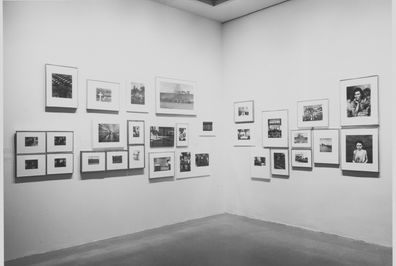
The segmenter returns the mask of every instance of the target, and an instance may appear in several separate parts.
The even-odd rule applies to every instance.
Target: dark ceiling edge
[[[239,19],[253,14],[264,10],[267,9],[283,4],[292,0],[286,0],[266,7],[260,9],[246,14],[229,20],[222,22],[222,24],[223,24]]]

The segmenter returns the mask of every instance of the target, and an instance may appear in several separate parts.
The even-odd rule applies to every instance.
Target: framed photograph
[[[195,91],[195,83],[193,82],[174,79],[158,77],[156,79],[156,113],[159,114],[191,115],[196,115],[196,106],[195,102],[196,98]]]
[[[215,129],[215,125],[214,121],[206,120],[202,120],[200,126],[200,136],[205,137],[214,137],[216,136]]]
[[[64,174],[72,174],[74,171],[74,157],[72,153],[58,153],[54,154],[47,154],[47,175]]]
[[[235,102],[234,105],[234,122],[237,123],[245,123],[254,122],[254,101],[243,101],[239,102]]]
[[[106,169],[106,153],[105,151],[101,152],[89,151],[81,151],[80,160],[82,161],[80,162],[81,168],[81,173],[92,172],[96,172],[105,171]]]
[[[93,148],[121,148],[125,147],[126,139],[126,135],[125,124],[116,119],[107,119],[105,120],[94,120],[92,126],[93,130]]]
[[[291,147],[294,148],[309,148],[309,150],[312,146],[312,131],[310,130],[292,130],[291,133]]]
[[[87,110],[115,111],[119,111],[119,101],[120,85],[119,83],[103,81],[93,80],[87,79]]]
[[[46,77],[46,107],[76,108],[78,107],[78,76],[78,69],[74,67],[63,66],[47,64],[45,65]]]
[[[44,154],[33,154],[31,155],[17,155],[16,158],[16,177],[41,176],[47,175],[46,174],[46,155]]]
[[[341,126],[372,125],[378,125],[379,121],[378,108],[378,76],[368,76],[368,77],[340,80],[340,100]]]
[[[192,152],[188,150],[178,150],[176,154],[176,177],[179,178],[186,178],[194,176],[193,169],[193,158],[194,154],[192,154]]]
[[[142,83],[134,82],[128,82],[126,88],[126,108],[127,112],[131,112],[148,113],[147,92],[147,88],[146,84]]]
[[[124,150],[120,151],[107,151],[106,154],[106,170],[123,170],[128,169],[128,151]]]
[[[250,173],[252,178],[263,179],[268,179],[271,177],[270,174],[270,153],[269,149],[257,148],[258,149],[254,149],[251,151],[250,162]]]
[[[314,157],[314,163],[323,164],[334,164],[339,165],[339,129],[329,129],[327,130],[313,130],[313,143],[314,149],[313,147]]]
[[[186,123],[182,123],[184,124],[176,124],[176,146],[179,147],[184,147],[188,146],[189,140],[189,125]]]
[[[272,175],[290,176],[289,175],[289,150],[287,149],[271,149],[271,171]]]
[[[175,156],[174,152],[153,152],[149,153],[149,178],[151,179],[169,177],[173,177],[175,174],[174,162]]]
[[[128,120],[128,145],[135,145],[140,144],[144,145],[145,139],[144,137],[145,133],[145,121],[141,120]]]
[[[196,151],[194,155],[194,160],[193,171],[195,176],[205,176],[210,175],[211,171],[210,155],[209,152],[205,151]]]
[[[329,127],[329,99],[320,99],[318,100],[301,101],[297,102],[297,122],[298,128],[303,128],[324,127]]]
[[[378,155],[379,151],[378,134],[378,128],[361,128],[359,129],[345,129],[341,130],[341,145],[342,161],[341,166],[342,170],[357,171],[375,172],[379,172],[379,166]]]
[[[235,127],[234,134],[234,146],[255,146],[255,134],[253,126],[253,124],[245,124],[243,125],[239,125]]]
[[[174,127],[158,126],[151,126],[150,129],[150,148],[165,147],[174,147]]]
[[[284,148],[288,147],[288,110],[279,110],[275,111],[262,111],[262,125],[263,143],[263,147],[271,147]]]
[[[46,153],[46,132],[40,131],[16,131],[16,154],[20,154]]]
[[[310,150],[294,149],[293,148],[291,153],[292,155],[292,167],[307,168],[312,168],[312,151]]]
[[[129,155],[129,169],[140,169],[145,168],[145,146],[143,145],[133,145],[128,147]]]
[[[58,152],[62,152],[64,153],[69,152],[73,152],[74,143],[74,132],[72,131],[49,131],[46,133],[47,139],[47,152],[49,153]]]

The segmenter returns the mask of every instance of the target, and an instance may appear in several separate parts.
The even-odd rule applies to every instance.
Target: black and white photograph
[[[202,131],[207,132],[212,132],[213,130],[213,122],[209,121],[203,121],[202,124]]]
[[[367,171],[378,172],[378,128],[362,128],[360,129],[346,129],[341,131],[342,136],[341,140],[342,164],[342,170],[363,171]]]
[[[298,168],[312,168],[312,151],[310,150],[300,150],[292,149],[292,166]]]
[[[156,113],[163,114],[190,115],[195,115],[195,83],[187,81],[166,78],[156,77],[156,91],[157,95],[156,100]]]
[[[378,76],[370,76],[361,78],[341,80],[340,83],[340,100],[341,124],[342,126],[369,125],[374,125],[378,124]]]
[[[141,120],[128,120],[128,143],[129,145],[144,144],[145,138],[144,139],[145,131],[145,121]]]
[[[319,138],[319,152],[322,153],[331,153],[333,150],[333,139],[331,138]]]
[[[119,148],[123,149],[126,145],[126,128],[127,124],[123,121],[117,119],[105,118],[107,119],[95,120],[92,121],[92,146],[94,149],[99,148],[115,148],[118,150]]]
[[[47,152],[49,153],[58,152],[62,152],[64,153],[69,152],[73,152],[74,146],[74,132],[72,131],[48,131],[46,132],[47,138]]]
[[[129,155],[129,169],[138,169],[145,168],[145,149],[144,145],[132,145],[128,147]]]
[[[174,147],[174,132],[175,128],[173,127],[159,126],[151,126],[150,129],[150,146],[151,148],[170,147]]]
[[[312,146],[312,131],[310,130],[292,130],[291,133],[291,143],[292,141],[291,147],[294,148],[311,148]]]
[[[276,175],[287,176],[289,175],[289,150],[287,149],[271,149],[271,171],[272,175]]]
[[[174,152],[150,152],[149,155],[149,178],[151,179],[168,177],[172,177],[175,175],[175,171],[174,162],[175,156]]]
[[[254,158],[254,165],[257,166],[266,166],[266,157],[262,157],[256,156]]]
[[[72,174],[74,170],[74,155],[71,153],[58,153],[54,154],[47,154],[47,175],[64,174]]]
[[[76,108],[77,108],[78,104],[77,84],[77,77],[78,69],[74,67],[61,66],[55,65],[46,64],[46,107]]]
[[[188,146],[189,140],[189,125],[186,123],[181,124],[180,122],[180,124],[176,124],[176,146],[179,147],[184,147]]]
[[[128,169],[128,151],[124,150],[119,150],[121,151],[107,151],[106,154],[106,170],[124,170]]]
[[[281,148],[289,146],[288,135],[288,110],[276,110],[272,111],[262,111],[262,134],[263,147],[274,147]]]
[[[270,154],[269,149],[257,148],[253,148],[251,152],[250,159],[250,177],[256,179],[270,179]]]
[[[119,110],[120,101],[119,97],[120,93],[120,83],[115,82],[101,81],[97,80],[93,80],[87,79],[87,110],[91,112],[97,111],[102,112],[110,111],[111,112],[118,112]]]
[[[181,173],[186,172],[191,172],[191,152],[181,152],[179,158],[179,170]]]
[[[250,123],[254,122],[254,101],[241,101],[239,102],[234,102],[234,122],[237,123]]]
[[[30,155],[17,155],[16,160],[16,177],[42,176],[46,175],[46,158],[45,154],[34,154]]]
[[[147,92],[148,92],[146,84],[140,82],[130,81],[131,82],[127,82],[126,89],[126,111],[129,112],[147,113],[148,111],[148,105]]]
[[[198,167],[202,167],[209,166],[209,154],[207,153],[197,153],[199,154],[195,154],[195,165]]]
[[[238,130],[237,128],[237,136],[238,140],[250,140],[250,129],[243,128],[239,128]]]
[[[314,145],[313,154],[313,160],[315,164],[330,164],[339,165],[339,129],[327,129],[325,130],[313,130],[313,141]]]
[[[81,169],[81,173],[96,172],[101,172],[106,170],[106,152],[104,151],[81,151],[80,157],[81,163],[80,161]]]
[[[255,133],[256,129],[255,129],[253,124],[239,124],[235,126],[234,137],[234,146],[255,146],[255,140],[256,142]]]
[[[46,132],[40,131],[17,131],[16,134],[16,153],[19,154],[32,154],[45,153],[46,151]]]
[[[200,131],[199,136],[204,137],[214,137],[216,136],[215,121],[208,119],[204,119],[206,120],[201,120],[199,126],[200,127],[199,129]]]
[[[297,102],[297,122],[298,128],[313,128],[318,127],[316,128],[328,127],[329,123],[329,99],[320,99],[318,100],[311,100],[301,101]]]

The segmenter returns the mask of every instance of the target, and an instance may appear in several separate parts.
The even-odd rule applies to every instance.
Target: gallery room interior
[[[396,76],[392,74],[392,0],[179,0],[132,0],[32,1],[3,2],[4,103],[3,136],[4,182],[4,265],[242,265],[295,266],[392,265],[392,138],[392,81]]]

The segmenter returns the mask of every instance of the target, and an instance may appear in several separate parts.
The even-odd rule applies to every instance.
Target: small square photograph
[[[312,146],[312,131],[310,130],[292,130],[291,133],[292,148],[311,148]]]
[[[51,77],[52,79],[52,97],[59,98],[67,98],[71,99],[73,95],[73,88],[72,83],[73,85],[72,78],[73,80],[72,75],[57,73],[52,73]]]
[[[123,151],[107,151],[106,154],[106,159],[107,165],[106,170],[124,170],[128,169],[128,151],[127,151],[121,150]]]
[[[16,177],[42,176],[46,175],[46,158],[45,154],[36,154],[32,155],[17,155],[16,160]]]
[[[216,133],[215,132],[215,122],[210,120],[201,120],[199,126],[200,126],[199,130],[200,130],[199,136],[205,137],[215,137]]]
[[[252,101],[244,101],[242,102],[235,102],[234,105],[234,122],[237,123],[245,123],[254,122],[254,102]]]
[[[345,150],[346,158],[346,162],[350,163],[354,163],[369,164],[373,163],[373,135],[346,135],[346,152]]]
[[[145,122],[142,120],[128,120],[128,145],[144,144],[145,138],[144,139],[145,133]]]
[[[30,154],[45,153],[46,151],[46,132],[38,131],[31,131],[33,132],[25,131],[17,131],[15,136],[16,140],[16,153],[19,154]]]
[[[331,138],[319,138],[319,152],[322,153],[331,153],[333,150],[333,139]]]
[[[188,142],[189,138],[188,134],[189,132],[189,125],[187,124],[176,124],[176,134],[177,132],[176,139],[176,146],[179,147],[184,147],[188,146]]]
[[[120,126],[119,124],[115,124],[101,123],[102,124],[98,124],[98,139],[99,143],[120,142]]]
[[[144,145],[134,145],[128,147],[129,151],[129,169],[138,169],[145,168],[145,149]]]
[[[93,80],[87,79],[87,110],[91,112],[98,110],[98,111],[102,111],[119,112],[119,102],[120,84],[115,82],[109,82],[105,81]]]
[[[91,151],[81,151],[81,157],[80,155],[81,165],[81,173],[92,172],[98,172],[105,171],[106,169],[106,152],[104,151],[97,152]]]
[[[151,148],[162,147],[174,147],[174,127],[153,126],[151,126],[150,129],[150,146]]]
[[[272,159],[271,166],[271,173],[274,175],[279,175],[288,176],[289,174],[289,157],[288,159],[289,154],[289,150],[287,149],[271,149],[271,161]]]
[[[358,84],[346,87],[346,91],[347,111],[347,117],[367,117],[371,116],[371,103],[370,99],[371,93],[371,84],[370,83],[366,84]]]
[[[199,154],[195,154],[195,163],[196,167],[204,167],[209,166],[209,154],[207,153],[197,153]]]
[[[292,150],[292,165],[293,167],[312,168],[312,154],[311,150]]]
[[[318,99],[320,100],[315,100],[301,101],[297,102],[297,124],[299,128],[327,127],[329,123],[328,119],[329,117],[329,99]]]
[[[213,122],[205,121],[203,122],[202,123],[202,131],[207,132],[212,132],[213,130]]]
[[[99,102],[103,102],[108,103],[112,101],[112,91],[110,89],[100,88],[96,88],[96,101]]]
[[[250,170],[251,178],[260,179],[270,179],[270,168],[269,149],[257,148],[253,148],[251,152],[250,159]]]

